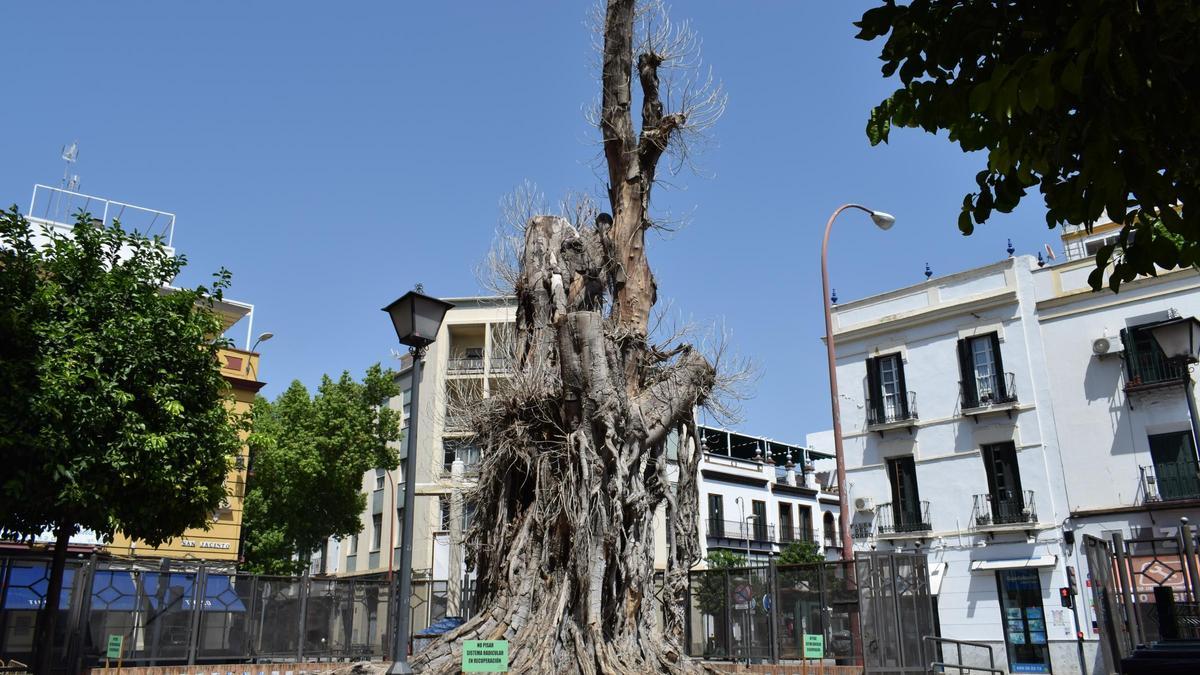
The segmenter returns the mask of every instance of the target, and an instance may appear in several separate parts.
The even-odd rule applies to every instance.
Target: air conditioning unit
[[[1093,340],[1092,345],[1092,351],[1095,356],[1100,357],[1117,354],[1123,351],[1123,345],[1119,336],[1115,335],[1104,335]]]
[[[857,512],[873,512],[875,508],[874,500],[870,497],[857,497],[854,501],[854,507]]]

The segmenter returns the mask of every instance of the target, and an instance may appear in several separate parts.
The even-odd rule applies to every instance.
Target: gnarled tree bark
[[[649,203],[657,163],[678,129],[688,122],[684,113],[666,114],[659,94],[658,71],[664,57],[650,49],[634,55],[635,0],[609,0],[605,15],[600,125],[608,169],[611,218],[579,228],[556,216],[536,216],[527,224],[517,283],[516,370],[511,382],[476,411],[471,425],[483,451],[479,485],[467,497],[476,507],[468,544],[476,562],[478,613],[463,626],[413,659],[414,668],[431,672],[459,672],[462,639],[509,639],[512,673],[605,673],[686,672],[699,668],[682,656],[683,601],[687,570],[697,561],[694,410],[711,392],[717,376],[712,365],[689,344],[661,350],[648,343],[649,319],[657,291],[645,250]],[[664,584],[666,621],[654,592],[654,516],[660,505],[667,516],[668,568]],[[680,436],[677,479],[669,475],[665,444],[672,430]],[[643,95],[640,130],[635,130],[631,109],[634,62]]]

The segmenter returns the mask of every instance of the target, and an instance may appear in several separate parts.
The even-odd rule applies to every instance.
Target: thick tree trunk
[[[58,652],[55,647],[56,624],[60,608],[60,598],[63,585],[65,565],[70,537],[74,531],[74,525],[62,521],[55,530],[56,537],[47,589],[42,611],[37,624],[36,654],[34,672],[40,675],[50,674],[53,664],[53,658]]]
[[[467,498],[475,504],[475,521],[467,538],[478,576],[476,617],[412,660],[416,670],[459,672],[462,639],[509,639],[512,673],[605,673],[686,672],[699,669],[682,654],[683,610],[687,571],[697,560],[694,410],[710,393],[716,377],[712,366],[687,344],[662,351],[647,344],[649,316],[657,291],[644,246],[655,166],[684,115],[664,115],[658,92],[659,55],[649,51],[635,58],[643,95],[641,131],[635,131],[631,114],[635,1],[609,0],[606,13],[603,58],[601,128],[608,167],[611,220],[578,229],[560,217],[538,216],[528,222],[517,285],[517,367],[512,379],[473,413],[472,427],[484,453],[478,486]],[[661,602],[654,585],[654,516],[660,506],[666,514],[668,567]],[[679,432],[678,477],[673,483],[665,453],[669,433]]]

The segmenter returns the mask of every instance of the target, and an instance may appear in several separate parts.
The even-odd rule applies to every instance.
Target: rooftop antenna
[[[77,187],[79,182],[78,175],[70,175],[71,165],[77,161],[78,153],[78,142],[74,141],[69,145],[64,145],[62,149],[61,157],[64,161],[64,174],[61,185],[66,189],[73,189],[72,186]]]

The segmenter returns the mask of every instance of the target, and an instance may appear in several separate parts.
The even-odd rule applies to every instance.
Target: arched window
[[[823,537],[825,546],[832,546],[836,545],[836,528],[834,515],[828,511],[824,513],[823,522]]]

